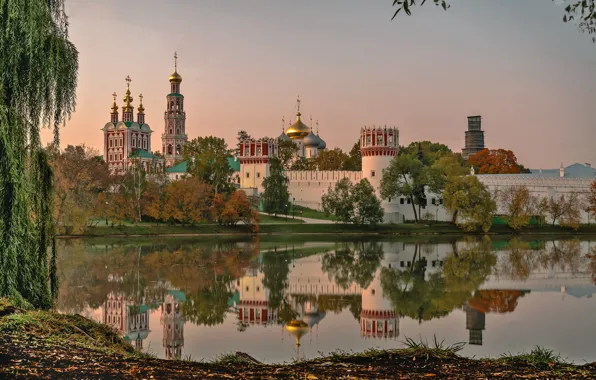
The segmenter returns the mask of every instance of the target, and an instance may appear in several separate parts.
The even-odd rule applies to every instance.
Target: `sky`
[[[135,108],[141,92],[144,96],[146,120],[154,132],[152,150],[160,150],[169,75],[173,72],[175,50],[178,54],[178,71],[183,77],[181,92],[185,95],[186,127],[189,138],[211,135],[222,137],[233,147],[238,130],[244,129],[255,137],[276,137],[281,133],[283,116],[286,127],[295,120],[297,94],[301,100],[301,111],[306,124],[319,121],[320,134],[330,148],[350,149],[364,125],[398,126],[401,146],[420,139],[444,143],[457,152],[463,147],[468,115],[481,115],[487,147],[511,149],[527,168],[555,168],[576,162],[596,164],[596,44],[572,25],[562,23],[563,7],[554,2],[541,0],[453,0],[447,12],[428,3],[410,16],[401,15],[392,21],[392,0],[66,0],[66,9],[70,23],[70,39],[78,48],[80,64],[76,111],[61,132],[61,146],[83,144],[102,150],[103,126],[110,120],[111,94],[116,91],[120,107],[126,87],[125,76],[130,75]],[[51,131],[44,131],[44,140],[51,141]]]

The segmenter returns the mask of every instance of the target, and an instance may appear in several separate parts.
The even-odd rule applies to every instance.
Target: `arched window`
[[[178,145],[176,145],[176,155],[180,155],[181,153],[181,147],[178,143]]]
[[[180,134],[180,130],[178,127],[176,130],[176,134],[179,135]]]
[[[168,155],[172,155],[173,153],[173,148],[171,144],[168,145],[167,153]]]
[[[136,141],[133,137],[132,142],[132,147],[135,148],[136,146]]]
[[[171,127],[169,130],[169,134],[173,134],[173,130]]]

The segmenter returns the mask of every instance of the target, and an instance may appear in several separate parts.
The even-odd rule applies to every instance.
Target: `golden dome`
[[[169,77],[169,81],[172,83],[181,83],[182,79],[182,78],[176,71]]]
[[[113,114],[117,114],[118,112],[118,105],[116,103],[116,99],[117,95],[118,94],[114,93],[112,95],[114,99],[113,100],[113,104],[111,108]]]
[[[300,346],[300,341],[301,337],[307,334],[310,330],[310,328],[304,321],[300,320],[292,320],[292,321],[288,323],[285,327],[288,332],[296,338],[296,345]]]
[[[142,103],[143,97],[143,95],[141,94],[139,95],[140,103],[138,107],[138,113],[140,114],[144,114],[144,111],[145,109]]]
[[[292,139],[301,139],[307,136],[311,131],[310,127],[303,123],[300,118],[301,114],[299,111],[296,115],[297,117],[295,123],[290,126],[286,132],[286,135]]]

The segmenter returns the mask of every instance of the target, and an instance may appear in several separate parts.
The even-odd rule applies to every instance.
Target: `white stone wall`
[[[531,195],[541,198],[558,198],[562,195],[568,197],[573,193],[577,194],[579,199],[585,202],[590,192],[590,187],[593,179],[581,178],[549,177],[541,177],[518,175],[478,175],[477,177],[492,193],[496,195],[505,191],[512,186],[524,186],[528,188]],[[581,215],[581,223],[594,222],[594,216],[582,210]],[[504,214],[508,213],[505,206],[496,196],[497,203],[497,213]]]
[[[343,178],[348,178],[353,183],[359,182],[362,178],[362,172],[350,171],[286,171],[289,182],[290,199],[294,201],[298,205],[320,210],[322,207],[322,197],[327,191],[330,185],[333,186]]]

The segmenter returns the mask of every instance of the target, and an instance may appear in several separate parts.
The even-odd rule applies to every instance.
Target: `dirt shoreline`
[[[131,345],[109,328],[78,315],[65,315],[41,311],[27,311],[16,308],[5,300],[0,300],[0,378],[40,378],[45,379],[64,378],[205,379],[422,379],[435,378],[439,379],[518,378],[593,379],[596,375],[596,362],[579,366],[560,362],[557,356],[551,356],[540,353],[505,357],[497,359],[472,359],[460,357],[448,347],[443,348],[413,347],[396,350],[380,350],[351,355],[337,353],[327,357],[285,364],[261,364],[246,354],[240,353],[225,356],[213,362],[196,362],[188,360],[163,360],[136,353]]]

